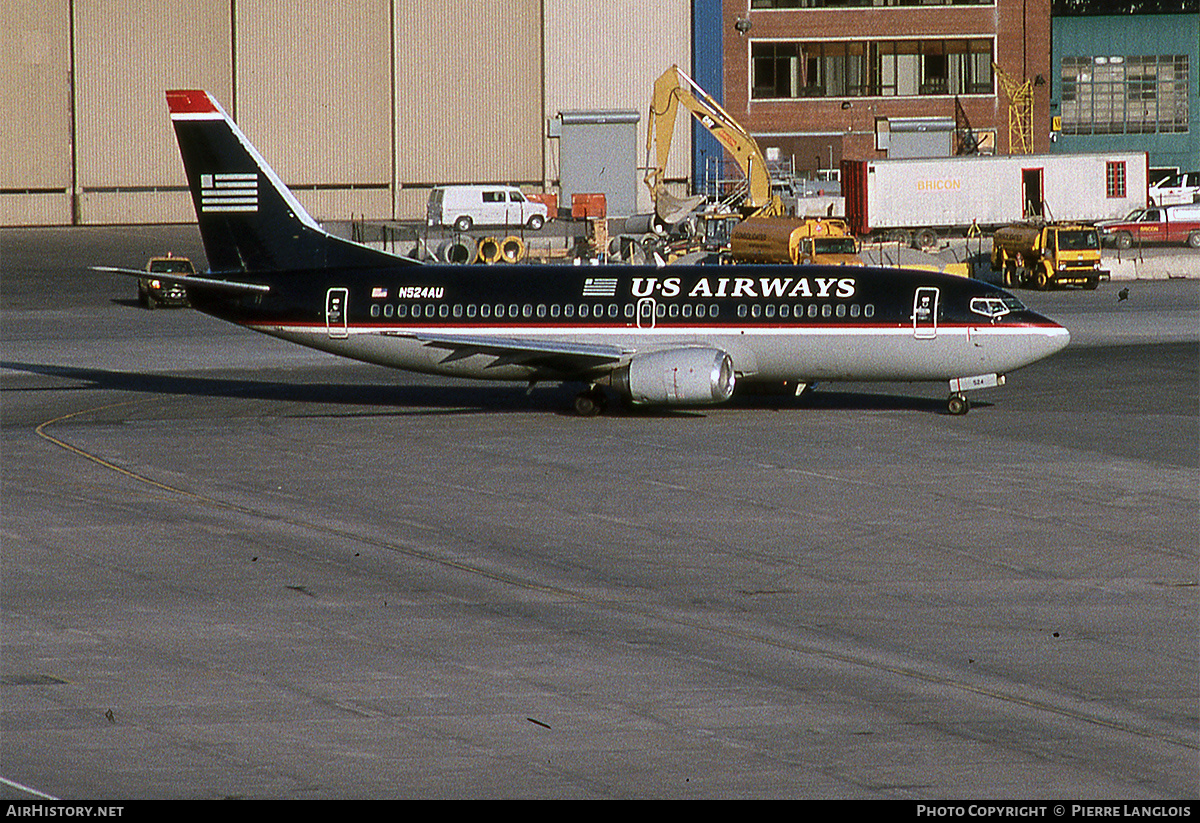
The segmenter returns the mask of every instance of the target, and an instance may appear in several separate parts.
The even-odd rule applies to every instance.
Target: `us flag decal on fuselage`
[[[618,278],[602,278],[594,277],[585,279],[582,295],[586,297],[611,297],[615,296],[618,282]]]
[[[256,212],[258,203],[258,181],[256,173],[218,173],[200,175],[201,213],[221,212]]]

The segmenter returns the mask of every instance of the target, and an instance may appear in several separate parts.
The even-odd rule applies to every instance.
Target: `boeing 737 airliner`
[[[638,404],[711,404],[729,400],[737,381],[807,384],[819,381],[945,381],[950,387],[947,410],[958,415],[970,409],[963,391],[1002,384],[1005,374],[1061,350],[1070,341],[1066,328],[1025,308],[1013,295],[984,282],[923,271],[812,266],[669,266],[663,267],[530,265],[480,267],[427,265],[328,235],[310,216],[213,97],[203,91],[167,91],[168,102],[211,271],[183,278],[193,307],[224,320],[337,355],[411,371],[496,380],[580,382],[585,388],[576,399],[577,412],[591,415],[603,409],[606,390]]]

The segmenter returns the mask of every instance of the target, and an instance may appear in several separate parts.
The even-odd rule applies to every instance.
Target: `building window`
[[[1108,198],[1126,198],[1126,163],[1122,161],[1108,161],[1106,165],[1106,193]]]
[[[1061,69],[1062,130],[1066,134],[1123,134],[1188,132],[1188,113],[1189,60],[1186,55],[1161,56],[1087,56],[1062,58]]]
[[[753,94],[754,98],[789,98],[798,96],[798,54],[797,43],[754,43],[752,50]]]
[[[751,10],[782,10],[816,8],[844,8],[869,7],[958,5],[994,5],[997,0],[751,0]]]
[[[993,93],[994,84],[992,68],[993,48],[990,39],[944,40],[822,41],[787,42],[759,41],[751,44],[752,98],[757,99],[781,99],[839,97],[943,96]]]

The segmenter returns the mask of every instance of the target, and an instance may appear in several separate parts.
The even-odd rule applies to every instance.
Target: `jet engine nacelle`
[[[724,402],[731,397],[736,379],[732,359],[726,352],[712,348],[688,347],[636,355],[629,364],[613,372],[611,382],[613,387],[627,396],[636,404],[707,404]]]

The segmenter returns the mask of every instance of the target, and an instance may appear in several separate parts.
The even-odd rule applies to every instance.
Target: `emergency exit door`
[[[937,322],[939,289],[935,287],[919,287],[915,292],[912,320],[913,320],[914,336],[919,339],[932,339],[937,337]]]
[[[345,339],[348,335],[348,325],[347,314],[348,288],[331,288],[327,293],[325,313],[326,317],[327,333],[330,338],[337,339]]]

